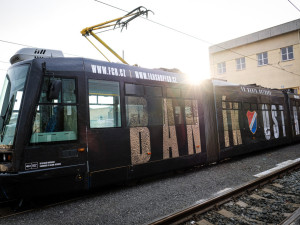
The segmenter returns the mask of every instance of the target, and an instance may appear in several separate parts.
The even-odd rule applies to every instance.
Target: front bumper
[[[4,163],[0,164],[0,176],[2,171],[2,173],[5,172],[3,173],[10,171],[11,171],[12,167],[12,163]]]

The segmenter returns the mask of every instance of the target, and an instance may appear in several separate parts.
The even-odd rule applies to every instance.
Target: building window
[[[287,46],[289,47],[281,48],[281,51],[282,61],[285,61],[294,59],[293,48],[293,46]]]
[[[220,63],[217,64],[218,68],[218,74],[222,74],[226,73],[226,63],[224,62]]]
[[[267,65],[268,63],[268,53],[266,52],[261,53],[257,54],[258,63],[258,67],[259,66]]]
[[[236,59],[236,69],[239,70],[244,70],[246,67],[245,61],[245,57],[241,58]]]

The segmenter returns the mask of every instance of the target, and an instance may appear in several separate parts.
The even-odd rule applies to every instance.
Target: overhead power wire
[[[300,9],[293,3],[289,0],[288,1],[289,3],[300,12]]]
[[[213,45],[220,48],[224,50],[227,50],[231,52],[244,57],[258,62],[258,60],[242,54],[234,51],[213,43],[189,34],[179,30],[163,24],[149,19],[148,18],[140,17],[141,18],[142,18],[158,25],[166,28],[179,33],[195,39],[203,42],[210,45]],[[129,13],[128,12],[130,11],[127,11],[118,7],[114,6],[104,2],[97,0],[93,0],[99,3],[103,4],[121,11]],[[9,41],[4,40],[0,40],[0,42],[1,42],[18,45],[26,47],[38,48],[37,47],[23,44]],[[300,76],[300,74],[295,73],[290,71],[285,70],[284,68],[280,68],[275,66],[272,64],[267,64],[267,65],[272,67],[283,71],[288,73]],[[83,57],[78,55],[64,52],[66,54],[79,57]],[[293,3],[288,0],[296,9],[300,11]],[[3,63],[7,63],[9,62],[5,62]]]
[[[115,27],[117,28],[113,28],[101,31],[97,32],[93,32],[96,34],[102,33],[113,30],[121,28],[119,27]]]
[[[0,42],[9,43],[10,44],[19,45],[25,47],[33,47],[34,49],[34,46],[27,45],[14,42],[4,40],[0,40]]]
[[[149,19],[145,17],[138,17],[146,20],[147,20],[158,25],[174,31],[190,37],[201,41],[211,45],[212,45],[214,44],[205,40],[189,34],[184,32],[171,27],[160,23]],[[97,2],[108,6],[119,10],[124,12],[129,13],[129,11],[125,10],[109,4],[101,1],[99,0],[93,0]]]
[[[130,12],[123,9],[117,7],[104,2],[97,0],[95,0],[95,1],[108,6],[119,10],[124,12],[128,12],[126,13]]]
[[[164,27],[168,29],[184,35],[195,39],[210,45],[213,45],[220,48],[231,52],[244,57],[255,61],[258,62],[258,60],[245,55],[232,50],[224,47],[218,44],[215,44],[206,40],[203,39],[179,30],[163,24],[149,19],[144,17],[139,17],[146,20],[147,20],[160,26]],[[274,66],[273,64],[267,64],[267,66],[270,66],[274,68],[291,74],[300,76],[300,74],[295,73],[287,70],[283,68]],[[130,11],[127,11],[118,7],[117,7],[101,1],[99,0],[93,0],[99,3],[103,4],[121,11],[129,13],[128,12]],[[296,6],[295,7],[299,10]]]
[[[38,47],[29,45],[13,42],[4,40],[0,40],[0,42],[11,44],[17,45],[25,47],[36,48],[40,48]],[[65,52],[63,53],[66,54],[74,56],[81,57],[81,56]]]

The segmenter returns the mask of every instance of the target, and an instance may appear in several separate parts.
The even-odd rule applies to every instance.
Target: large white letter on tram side
[[[145,163],[149,161],[151,156],[150,136],[149,128],[145,127],[133,127],[135,128],[130,128],[130,135],[131,155],[131,159],[132,165],[140,164]]]
[[[279,138],[279,129],[278,122],[276,116],[277,118],[277,113],[276,109],[277,110],[275,105],[272,105],[271,107],[272,109],[271,113],[272,111],[272,119],[274,124],[273,125],[274,136],[275,138]]]
[[[185,103],[185,109],[186,121],[188,125],[186,125],[187,129],[188,149],[188,153],[189,155],[202,152],[201,151],[201,147],[200,132],[199,126],[198,111],[198,107],[197,100],[186,100]],[[194,149],[194,145],[195,147],[195,152]],[[186,111],[191,111],[189,112]]]
[[[143,98],[129,97],[127,101],[127,121],[130,128],[130,135],[131,157],[131,161],[132,165],[140,164],[145,163],[149,161],[151,157],[150,132],[148,128],[147,129],[148,124],[148,120],[147,103],[146,99]]]
[[[299,129],[298,114],[296,106],[293,106],[293,112],[294,118],[295,130],[295,134],[298,135],[300,134]]]
[[[172,101],[171,99],[163,99],[164,103],[163,105],[164,107],[164,114],[163,135],[163,157],[164,159],[169,158],[174,158],[179,156],[178,146],[177,139],[175,124],[173,108]]]
[[[264,132],[266,140],[270,140],[271,136],[270,125],[269,114],[268,109],[266,104],[262,104],[262,112],[263,116],[264,128]]]
[[[284,138],[286,136],[285,123],[284,110],[283,112],[284,109],[282,105],[279,105],[279,109],[281,113],[281,118],[282,124],[283,134]]]

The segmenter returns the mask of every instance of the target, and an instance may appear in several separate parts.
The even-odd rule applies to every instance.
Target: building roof
[[[273,37],[291,32],[298,30],[300,30],[300,19],[299,19],[292,21],[279,25],[263,30],[250,34],[234,39],[209,47],[209,53],[211,54],[219,52],[227,49],[231,49],[240,46],[252,43]]]

